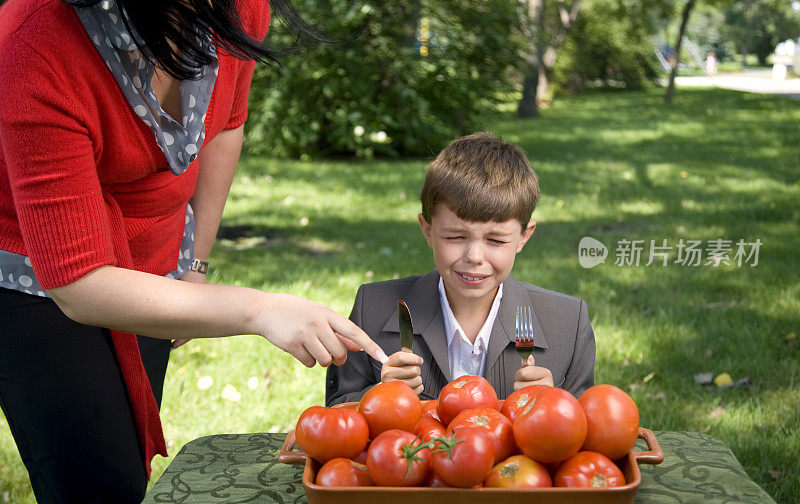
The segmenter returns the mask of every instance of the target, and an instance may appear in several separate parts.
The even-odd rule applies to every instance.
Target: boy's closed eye
[[[487,241],[491,243],[500,245],[508,243],[508,240],[501,239],[497,238],[487,238]],[[466,239],[464,236],[456,235],[452,236],[445,236],[444,239],[450,241],[454,241]]]

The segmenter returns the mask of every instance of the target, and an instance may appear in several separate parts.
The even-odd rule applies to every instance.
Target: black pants
[[[38,503],[139,503],[144,497],[147,482],[144,463],[129,403],[108,330],[79,324],[67,318],[52,300],[0,288],[0,404],[29,475]],[[159,406],[170,349],[170,341],[139,337],[139,346],[148,376]]]

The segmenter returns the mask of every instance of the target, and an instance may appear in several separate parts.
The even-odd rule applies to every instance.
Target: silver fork
[[[525,364],[528,358],[532,353],[534,346],[533,331],[532,314],[530,306],[517,306],[516,313],[515,336],[515,345],[517,351]]]

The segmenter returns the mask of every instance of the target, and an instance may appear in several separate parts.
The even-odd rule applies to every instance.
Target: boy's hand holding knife
[[[404,301],[398,299],[398,313],[401,350],[389,356],[388,361],[382,365],[381,374],[381,381],[385,382],[397,380],[403,381],[411,387],[419,395],[423,390],[420,366],[424,360],[413,352],[413,332],[410,314],[407,306]]]

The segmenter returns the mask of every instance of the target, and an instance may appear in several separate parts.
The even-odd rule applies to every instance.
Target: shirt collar
[[[448,301],[442,278],[440,275],[438,287],[440,297],[440,301],[444,315],[446,339],[448,348],[452,343],[456,334],[461,334],[467,343],[468,341],[464,332],[454,315]],[[503,283],[499,287],[488,316],[480,330],[476,338],[475,344],[485,351],[488,347],[489,340],[495,320],[499,310],[499,305],[502,298],[503,290]]]

